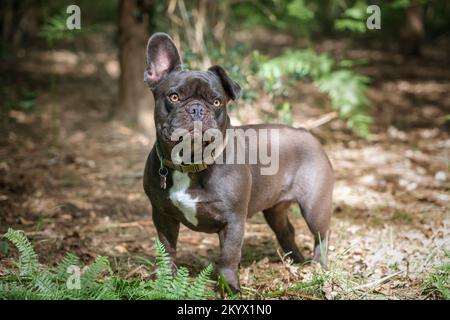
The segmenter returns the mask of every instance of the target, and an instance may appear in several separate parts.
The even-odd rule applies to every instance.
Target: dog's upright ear
[[[241,95],[241,88],[238,83],[237,83],[230,78],[222,67],[217,65],[214,65],[207,70],[211,72],[212,72],[217,76],[218,76],[228,96],[233,100],[238,100]]]
[[[175,70],[181,70],[182,66],[180,55],[172,39],[166,33],[155,33],[150,38],[147,45],[146,55],[147,63],[147,67],[144,73],[144,80],[148,85],[152,89],[169,73]]]

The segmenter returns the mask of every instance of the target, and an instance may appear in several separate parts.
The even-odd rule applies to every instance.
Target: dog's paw
[[[239,280],[237,274],[232,270],[227,268],[223,268],[218,270],[218,289],[220,294],[222,298],[224,298],[226,294],[231,295],[236,295],[240,293],[241,292],[241,288],[239,282]]]

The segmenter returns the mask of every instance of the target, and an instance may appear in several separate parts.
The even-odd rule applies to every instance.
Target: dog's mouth
[[[203,140],[204,132],[205,131],[199,132],[195,130],[190,130],[185,136],[181,137],[176,141],[175,140],[175,145],[181,143],[189,143],[190,140],[192,150],[198,149],[199,147],[204,148],[211,144],[214,141],[205,141]]]
[[[214,130],[218,130],[217,126],[213,125],[205,125],[204,123],[197,125],[192,124],[194,123],[189,123],[182,127],[170,127],[163,130],[163,137],[165,141],[174,144],[181,142],[184,140],[189,139],[199,141],[201,141],[205,135],[206,132],[211,129]]]
[[[169,153],[165,155],[170,157],[175,148],[177,149],[176,152],[181,159],[182,157],[182,162],[188,163],[192,163],[198,161],[198,159],[206,157],[214,156],[214,154],[208,155],[203,154],[205,153],[207,147],[215,143],[216,136],[211,138],[212,139],[204,140],[204,135],[206,130],[199,130],[195,128],[190,129],[192,130],[186,130],[184,135],[179,136],[174,140],[172,136],[170,140],[165,136],[160,138],[164,138],[159,142],[165,145],[164,149]],[[214,148],[209,151],[215,151]],[[190,154],[185,154],[185,152],[189,152]]]
[[[203,140],[204,136],[204,131],[200,132],[199,132],[195,130],[189,130],[191,131],[187,131],[185,135],[180,136],[179,135],[177,139],[173,137],[169,138],[166,137],[168,136],[162,136],[163,143],[166,144],[172,148],[176,145],[181,143],[185,143],[187,144],[190,140],[191,145],[196,144],[196,145],[200,145],[200,143],[202,147],[205,147],[213,142],[213,140],[211,141],[206,140],[206,141]]]
[[[192,158],[199,159],[200,154],[202,159],[204,152],[209,152],[206,148],[215,142],[217,134],[214,130],[220,130],[217,121],[212,115],[208,115],[204,120],[195,122],[188,118],[183,112],[177,117],[169,118],[162,124],[158,135],[160,143],[163,145],[164,152],[166,157],[171,156],[174,151],[180,155],[187,152],[190,156],[185,153],[184,159]],[[210,129],[214,131],[206,132]]]

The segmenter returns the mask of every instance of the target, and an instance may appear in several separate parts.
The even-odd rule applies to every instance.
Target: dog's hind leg
[[[302,196],[298,201],[304,218],[310,230],[314,236],[314,247],[312,260],[319,262],[326,269],[327,264],[328,234],[332,210],[332,185],[328,186],[316,187],[316,191],[319,190],[317,194],[313,194],[313,191]]]
[[[285,253],[289,255],[295,263],[303,263],[305,260],[298,248],[295,241],[295,230],[289,220],[288,213],[288,209],[291,202],[283,202],[278,204],[271,208],[264,210],[263,213],[266,220],[269,225],[274,232],[280,245]]]

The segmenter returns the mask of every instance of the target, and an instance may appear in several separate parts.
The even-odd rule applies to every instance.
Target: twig
[[[405,272],[403,271],[399,271],[397,272],[392,274],[376,280],[372,282],[362,285],[357,286],[353,288],[350,289],[352,290],[371,289],[375,289],[375,288],[381,285],[392,278]]]
[[[24,231],[24,234],[29,237],[41,235],[46,235],[48,233],[47,230],[44,230],[40,231]]]
[[[139,266],[128,273],[125,277],[127,279],[128,279],[133,275],[142,269],[144,267],[141,265]]]
[[[302,124],[302,128],[303,127],[310,130],[311,129],[313,129],[323,125],[326,123],[331,121],[338,117],[338,113],[334,111],[323,115],[318,118],[314,119],[307,120],[306,122]]]
[[[95,230],[101,229],[118,228],[122,228],[135,227],[142,228],[142,226],[146,226],[151,225],[151,222],[146,220],[144,221],[138,221],[121,223],[105,225],[96,226],[94,229]]]
[[[193,34],[194,26],[191,25],[189,15],[184,2],[183,0],[178,0],[177,2],[181,17],[183,21],[186,34],[187,37],[190,45],[191,45],[194,52],[198,53],[198,49],[195,45],[195,35]]]
[[[290,251],[288,252],[283,254],[280,250],[281,249],[277,248],[277,253],[280,258],[283,265],[292,265],[292,262],[289,256],[292,252]]]

